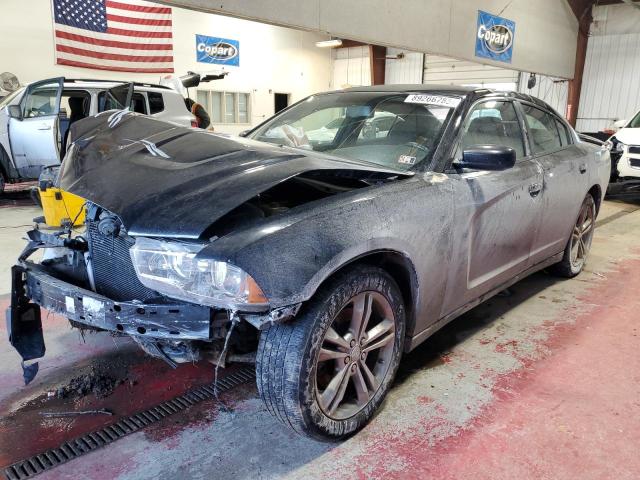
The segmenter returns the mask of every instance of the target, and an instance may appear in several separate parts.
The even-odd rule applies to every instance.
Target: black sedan
[[[35,231],[13,271],[13,291],[9,322],[12,343],[26,361],[44,355],[39,306],[67,315],[74,327],[128,334],[149,353],[172,363],[209,359],[217,364],[255,359],[258,389],[270,412],[297,431],[318,437],[344,438],[366,424],[388,393],[403,352],[410,351],[451,320],[530,273],[546,268],[568,278],[582,271],[591,245],[596,215],[609,178],[609,151],[582,141],[575,132],[548,104],[524,94],[447,87],[386,86],[358,88],[310,96],[237,138],[177,126],[127,112],[108,112],[75,123],[59,181],[61,187],[87,199],[86,230],[57,236]],[[45,248],[44,260],[38,264],[27,258],[38,248]],[[24,370],[27,382],[35,375],[36,363]]]

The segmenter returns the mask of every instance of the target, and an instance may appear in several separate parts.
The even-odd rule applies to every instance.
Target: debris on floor
[[[100,414],[112,416],[113,412],[105,408],[95,410],[74,411],[62,412],[40,412],[40,415],[51,418],[67,417],[71,416],[88,415],[96,415]]]
[[[128,379],[116,379],[112,376],[91,366],[89,373],[72,378],[68,385],[59,387],[54,391],[48,391],[48,397],[65,398],[77,398],[84,397],[90,394],[94,394],[98,398],[105,398],[112,394],[115,387],[125,382]]]

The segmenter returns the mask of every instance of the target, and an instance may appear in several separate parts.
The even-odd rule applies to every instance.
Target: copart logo
[[[197,45],[197,52],[204,52],[208,56],[213,59],[225,61],[235,58],[238,54],[238,49],[233,45],[229,43],[225,42],[221,42],[211,45],[202,42]]]
[[[513,32],[505,25],[493,25],[487,28],[485,25],[480,25],[478,29],[477,37],[483,41],[487,49],[494,53],[499,54],[505,52],[512,46],[513,38]]]
[[[218,64],[234,66],[239,66],[240,52],[240,42],[236,40],[218,37],[212,37],[198,34],[196,37],[196,53],[197,61],[203,63]]]
[[[516,25],[514,21],[479,10],[478,13],[477,26],[475,38],[475,56],[485,58],[496,61],[511,63],[513,52],[515,39]]]

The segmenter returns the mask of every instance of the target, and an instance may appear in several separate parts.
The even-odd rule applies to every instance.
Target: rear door
[[[584,152],[575,143],[571,132],[565,124],[551,112],[529,103],[521,102],[520,106],[524,115],[528,139],[533,157],[541,166],[543,172],[542,213],[542,220],[533,242],[530,265],[534,265],[562,251],[565,247],[572,229],[576,221],[578,213],[588,187],[587,163]]]
[[[59,164],[59,121],[60,103],[64,81],[63,77],[44,80],[31,84],[27,88],[20,104],[21,118],[9,118],[9,136],[15,163],[21,175],[26,178],[37,178],[42,167]]]

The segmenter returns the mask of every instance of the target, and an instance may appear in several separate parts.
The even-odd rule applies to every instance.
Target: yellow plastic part
[[[85,199],[55,187],[50,187],[45,190],[39,189],[46,224],[53,227],[68,225],[72,222],[74,227],[83,224],[85,220]]]

